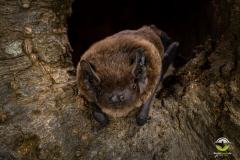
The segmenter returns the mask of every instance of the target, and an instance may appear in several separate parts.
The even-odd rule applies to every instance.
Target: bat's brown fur
[[[161,68],[162,62],[164,55],[164,48],[161,41],[159,35],[162,31],[154,29],[154,30],[147,26],[145,26],[137,30],[126,30],[113,35],[93,44],[83,55],[80,60],[86,60],[90,64],[97,75],[101,80],[102,86],[107,86],[109,90],[113,89],[117,86],[124,87],[126,86],[134,64],[130,63],[135,60],[137,48],[141,48],[144,52],[145,56],[145,65],[147,69],[148,84],[146,88],[142,94],[134,96],[131,101],[127,103],[121,107],[117,107],[107,106],[92,98],[89,94],[83,82],[84,76],[79,62],[77,69],[77,85],[80,92],[82,94],[91,102],[95,102],[102,110],[106,114],[113,117],[123,117],[127,115],[136,108],[140,108],[147,100],[150,96],[153,91],[158,79],[160,75]]]

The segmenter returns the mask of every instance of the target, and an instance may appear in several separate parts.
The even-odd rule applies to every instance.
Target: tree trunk
[[[153,107],[150,112],[152,119],[142,127],[137,126],[135,117],[130,117],[115,119],[109,117],[110,123],[95,135],[91,129],[98,124],[93,118],[88,102],[78,95],[75,80],[75,71],[72,66],[71,59],[71,48],[68,41],[66,19],[71,13],[72,0],[17,0],[0,0],[1,9],[0,30],[1,49],[0,54],[0,76],[1,80],[0,91],[0,159],[89,159],[183,159],[240,159],[240,44],[240,0],[216,0],[212,2],[216,9],[216,14],[220,31],[220,37],[215,41],[209,37],[205,45],[197,47],[197,57],[192,60],[173,77],[169,77],[164,83],[164,87],[158,94]],[[231,142],[230,148],[226,151],[232,155],[224,156],[216,156],[213,152],[219,152],[214,144],[219,137],[225,137]]]

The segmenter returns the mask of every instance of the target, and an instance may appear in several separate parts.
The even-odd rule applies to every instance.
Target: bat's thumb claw
[[[142,126],[148,121],[146,120],[148,119],[144,118],[137,117],[136,121],[137,123],[137,125]]]
[[[95,128],[94,126],[93,131],[96,135],[99,129],[96,127]]]

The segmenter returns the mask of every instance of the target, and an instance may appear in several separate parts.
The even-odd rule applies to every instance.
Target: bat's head
[[[89,96],[102,106],[109,108],[112,107],[119,108],[125,106],[133,105],[134,103],[144,91],[148,83],[147,70],[145,64],[145,56],[143,50],[139,48],[131,61],[133,61],[125,68],[129,68],[126,74],[123,70],[120,71],[125,73],[113,73],[116,72],[120,72],[119,70],[117,71],[112,70],[108,72],[104,70],[104,77],[98,72],[94,72],[94,68],[96,71],[98,66],[94,66],[94,64],[91,64],[85,60],[81,60],[80,64],[84,77],[83,82],[85,86],[88,91]],[[118,75],[123,75],[121,79],[118,79]]]

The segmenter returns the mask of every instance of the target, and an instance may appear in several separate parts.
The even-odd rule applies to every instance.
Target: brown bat
[[[154,100],[156,91],[165,73],[170,65],[176,57],[183,58],[179,55],[180,47],[178,42],[172,42],[165,32],[159,30],[153,25],[150,26],[145,26],[137,30],[126,30],[113,35],[93,44],[82,56],[77,68],[77,85],[80,92],[91,104],[93,111],[93,117],[101,124],[93,129],[95,133],[107,124],[107,120],[106,115],[113,117],[123,117],[137,112],[136,122],[141,126],[145,124],[149,118],[148,115]]]

